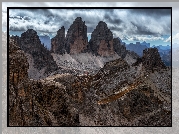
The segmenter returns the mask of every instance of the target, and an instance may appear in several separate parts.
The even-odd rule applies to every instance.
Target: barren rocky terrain
[[[65,37],[63,27],[57,32],[57,36],[52,39],[51,51],[47,50],[41,43],[36,31],[30,29],[23,33],[21,37],[9,37],[8,51],[9,57],[8,61],[9,65],[8,103],[9,117],[9,125],[12,126],[171,126],[171,68],[165,66],[158,52],[157,48],[149,48],[144,50],[142,57],[131,51],[126,50],[125,46],[121,44],[119,40],[113,37],[112,33],[105,22],[99,22],[96,27],[89,42],[87,42],[86,29],[86,25],[79,16],[74,20]]]

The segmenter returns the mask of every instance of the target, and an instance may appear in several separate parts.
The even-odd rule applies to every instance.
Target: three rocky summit
[[[157,48],[149,48],[143,51],[142,57],[140,57],[134,52],[128,50],[123,46],[118,38],[114,38],[112,33],[105,22],[100,21],[92,33],[91,38],[88,43],[87,32],[87,27],[80,17],[77,17],[69,29],[65,38],[65,30],[63,26],[57,31],[57,35],[51,40],[51,52],[42,44],[36,31],[30,29],[23,33],[21,37],[15,36],[9,36],[9,87],[8,91],[9,95],[9,125],[12,126],[171,126],[171,71],[170,67],[166,67],[161,58]]]

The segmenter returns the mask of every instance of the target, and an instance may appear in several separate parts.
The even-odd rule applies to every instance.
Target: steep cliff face
[[[39,38],[39,36],[38,36],[36,31],[32,29],[28,29],[27,31],[21,34],[21,41],[20,48],[25,52],[30,52],[35,51],[41,48],[41,42]]]
[[[62,27],[60,27],[62,28],[57,31],[57,35],[53,38],[51,40],[51,52],[60,54],[64,54],[65,52],[65,43],[64,45],[65,41],[65,30],[64,26]]]
[[[93,54],[103,56],[109,56],[114,54],[113,41],[113,36],[112,32],[108,28],[106,23],[102,21],[100,21],[92,33],[91,38],[89,42],[89,47]]]
[[[84,52],[84,51],[87,47],[88,42],[87,33],[87,25],[86,27],[85,22],[83,22],[81,17],[77,17],[73,23],[70,27],[67,32],[65,43],[65,48],[67,53],[71,54],[75,54],[79,53]]]
[[[33,59],[34,63],[34,68],[35,68],[39,71],[43,72],[42,78],[47,76],[58,69],[58,68],[50,53],[50,51],[42,45],[38,35],[37,36],[37,32],[32,29],[30,29],[20,35],[22,36],[20,38],[20,43],[19,45],[21,49],[22,50],[26,53],[31,55]],[[31,78],[38,78],[32,75],[31,73],[34,73],[29,71],[29,76],[33,76]],[[28,58],[28,60],[32,60],[30,59]],[[45,71],[42,71],[43,70]]]
[[[143,52],[143,65],[146,69],[150,69],[155,68],[155,67],[159,69],[166,68],[165,64],[162,62],[160,55],[157,48],[147,48],[149,49],[145,49]]]
[[[128,52],[126,49],[125,45],[122,45],[122,44],[118,38],[113,39],[113,35],[111,31],[108,28],[106,23],[102,21],[100,21],[92,33],[90,40],[88,44],[87,31],[87,27],[84,22],[83,22],[81,17],[77,17],[73,23],[68,30],[65,38],[65,29],[63,26],[62,28],[58,30],[57,34],[51,41],[51,52],[62,55],[66,52],[66,53],[71,55],[75,54],[86,53],[91,53],[97,56],[108,57],[113,56],[117,53],[120,57],[125,58]]]
[[[10,41],[9,46],[9,88],[8,92],[9,96],[9,126],[78,126],[79,122],[78,115],[69,111],[73,108],[70,108],[69,99],[68,95],[66,91],[65,86],[48,78],[39,80],[29,80],[27,71],[29,67],[25,54],[17,45]]]
[[[118,38],[114,38],[113,41],[114,51],[120,56],[122,57],[120,58],[125,58],[127,54],[127,51],[125,45],[122,45],[119,39]]]
[[[10,40],[9,45],[9,67],[10,73],[9,78],[11,83],[16,85],[24,79],[27,79],[28,78],[28,74],[27,71],[29,67],[29,65],[27,61],[27,58],[25,57],[25,53],[21,50],[20,49],[16,44],[15,46],[16,42],[14,40]]]

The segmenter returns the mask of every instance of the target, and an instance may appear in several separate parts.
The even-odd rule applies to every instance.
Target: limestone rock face
[[[108,28],[106,23],[102,21],[100,21],[92,33],[91,38],[89,42],[89,47],[91,50],[93,54],[103,56],[109,56],[114,54],[113,41],[113,36],[112,32]]]
[[[79,53],[84,52],[84,51],[87,47],[88,42],[87,33],[87,26],[85,25],[85,21],[83,22],[81,17],[77,17],[73,23],[70,27],[67,32],[65,43],[65,48],[67,53],[71,54],[75,54]]]
[[[51,40],[51,50],[53,53],[64,54],[65,52],[65,44],[64,46],[65,38],[65,30],[64,26],[62,27],[60,27],[62,28],[57,31],[57,35],[53,38]]]
[[[23,51],[26,52],[30,52],[35,51],[41,47],[41,45],[40,47],[41,42],[39,38],[39,36],[38,36],[36,31],[32,29],[28,29],[27,31],[21,34],[21,42],[20,46]]]
[[[20,47],[20,43],[21,45],[20,41],[20,37],[16,35],[16,36],[13,35],[9,38],[11,38],[11,42],[12,40],[16,45]]]
[[[143,66],[147,69],[151,70],[152,68],[156,68],[160,70],[160,69],[165,68],[167,67],[165,65],[162,61],[160,55],[157,48],[148,48],[147,50],[146,48],[143,52]]]
[[[171,111],[170,106],[171,104],[169,94],[159,91],[157,87],[161,84],[165,87],[169,86],[169,84],[160,79],[164,77],[156,77],[158,83],[154,83],[153,78],[153,74],[149,74],[148,78],[144,77],[148,75],[143,76],[137,75],[138,69],[134,67],[129,66],[126,61],[121,58],[107,63],[99,71],[96,75],[82,76],[72,85],[74,85],[73,89],[77,92],[75,92],[78,101],[78,105],[74,104],[74,107],[78,108],[79,116],[79,121],[81,126],[136,126],[141,126],[145,125],[154,126],[171,126]],[[166,96],[165,100],[158,96]],[[165,107],[165,101],[168,103]],[[167,72],[163,73],[163,74],[167,75]],[[169,78],[169,75],[166,77]]]
[[[10,41],[9,46],[9,87],[8,91],[9,95],[9,116],[9,126],[79,126],[78,115],[71,112],[69,106],[70,106],[69,102],[69,98],[64,85],[58,82],[53,81],[53,77],[45,79],[37,80],[33,80],[29,79],[27,71],[29,66],[27,59],[24,52],[13,42],[15,41]],[[59,76],[60,78],[63,76]]]
[[[9,45],[9,66],[10,74],[9,78],[12,83],[16,85],[21,81],[26,78],[28,78],[28,74],[27,71],[29,67],[29,65],[25,56],[25,53],[21,50],[20,49],[15,43],[15,41],[10,40]]]
[[[38,69],[39,70],[45,69],[44,74],[49,74],[57,69],[57,66],[50,53],[45,46],[42,45],[38,35],[37,36],[37,32],[32,29],[28,29],[26,32],[22,33],[20,40],[20,47],[24,52],[29,54],[32,55],[32,56],[34,60],[34,67]]]
[[[170,91],[171,83],[169,79],[171,74],[165,69],[157,72],[146,72],[139,67],[130,66],[124,59],[120,58],[106,63],[96,74],[92,75],[84,74],[86,75],[59,74],[38,80],[29,80],[27,75],[28,63],[23,51],[16,46],[10,43],[9,56],[10,73],[9,90],[9,125],[12,126],[145,126],[171,126],[171,101],[170,97],[171,93]],[[143,59],[139,62],[143,64],[147,60],[152,61],[151,55],[157,56],[156,50],[147,50],[144,53]]]
[[[125,58],[125,57],[127,53],[127,51],[125,45],[122,45],[119,39],[118,38],[114,38],[113,40],[113,44],[114,50],[120,57],[121,55],[121,58]]]
[[[166,69],[166,67],[162,60],[161,59],[160,55],[157,48],[147,48],[149,49],[145,49],[143,52],[143,54],[142,58],[138,58],[136,62],[133,64],[135,66],[140,64],[141,63],[142,63],[143,69],[147,70],[148,71],[152,71],[157,70],[159,71],[161,69]]]

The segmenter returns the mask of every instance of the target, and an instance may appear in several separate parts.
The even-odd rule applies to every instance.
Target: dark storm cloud
[[[138,29],[136,30],[130,31],[134,33],[134,34],[145,35],[152,35],[157,36],[158,34],[158,33],[150,31],[151,30],[144,25],[139,24],[132,22],[131,23],[132,25]]]
[[[8,18],[15,19],[22,19],[24,17],[18,16],[13,16],[15,17],[10,17]]]
[[[27,16],[24,16],[23,19],[29,21],[27,20],[31,20],[31,18]]]
[[[111,25],[110,30],[118,32],[123,32],[124,29],[117,26],[112,26]]]
[[[21,9],[24,10],[26,12],[32,12],[38,14],[49,16],[53,16],[53,15],[50,10],[51,9],[44,9],[46,10],[42,9]]]
[[[119,25],[123,22],[120,18],[116,18],[116,16],[112,16],[108,13],[104,15],[104,19],[108,21],[107,22],[111,23],[115,25],[115,24]]]
[[[21,26],[16,27],[18,26],[9,26],[9,30],[12,31],[26,31],[26,28]]]
[[[130,9],[130,11],[129,9],[130,13],[139,14],[147,15],[155,17],[157,17],[170,16],[171,14],[171,9]]]
[[[168,10],[161,10],[163,9],[158,10],[140,9],[141,10],[136,9],[132,10],[122,9],[65,9],[21,9],[23,10],[17,9],[10,10],[10,30],[15,31],[25,31],[29,28],[32,28],[38,32],[43,33],[51,33],[55,34],[63,26],[65,27],[66,33],[70,26],[77,17],[81,17],[83,22],[84,20],[87,27],[88,34],[92,33],[96,27],[99,21],[104,21],[112,32],[115,37],[123,37],[125,34],[127,37],[135,35],[137,36],[142,35],[148,35],[159,36],[163,34],[170,34],[170,15]],[[156,16],[161,16],[159,17],[156,20]],[[135,40],[135,36],[131,38]],[[13,23],[18,21],[18,24]]]
[[[45,24],[49,24],[49,22],[51,21],[47,20],[43,23]]]
[[[35,29],[35,26],[33,25],[29,25],[28,24],[27,29]]]

